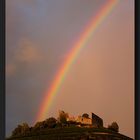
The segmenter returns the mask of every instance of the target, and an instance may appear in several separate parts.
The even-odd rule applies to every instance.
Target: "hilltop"
[[[23,123],[23,124],[16,126],[18,127],[13,130],[11,137],[7,138],[7,140],[94,140],[92,139],[101,140],[132,140],[132,139],[119,133],[119,127],[117,123],[115,122],[114,122],[106,128],[103,125],[103,119],[100,118],[100,117],[93,113],[91,113],[91,119],[87,113],[85,113],[81,116],[76,116],[78,117],[71,116],[63,111],[59,111],[59,117],[56,119],[52,117],[49,118],[41,122],[37,122],[33,127],[29,127],[27,123]]]

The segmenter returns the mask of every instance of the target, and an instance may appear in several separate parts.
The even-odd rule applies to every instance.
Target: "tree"
[[[58,118],[60,122],[60,123],[65,124],[67,123],[68,113],[63,112],[65,111],[60,111],[59,114],[59,118]]]
[[[45,128],[45,121],[40,121],[42,122],[38,122],[34,125],[33,129],[34,131],[39,130]]]
[[[27,123],[23,123],[19,125],[12,131],[12,136],[14,136],[28,133],[30,130],[30,129]]]
[[[85,112],[82,116],[82,117],[87,118],[89,118],[89,115],[86,113]]]
[[[12,131],[12,136],[16,136],[21,134],[21,127],[23,126],[19,125]]]
[[[47,126],[50,128],[54,128],[56,126],[57,122],[57,120],[55,118],[51,117],[47,119],[46,122]]]
[[[108,125],[108,129],[113,130],[111,131],[119,132],[119,127],[117,123],[115,122],[114,122],[110,125]]]
[[[23,123],[22,126],[22,132],[20,133],[24,134],[28,133],[30,130],[29,125],[27,123]]]

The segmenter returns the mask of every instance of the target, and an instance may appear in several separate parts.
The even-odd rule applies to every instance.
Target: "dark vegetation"
[[[89,118],[89,114],[85,113],[82,115],[82,117]]]
[[[110,130],[118,132],[119,131],[119,127],[117,123],[115,122],[114,122],[110,125],[108,125],[108,129],[110,129]]]
[[[41,122],[37,122],[33,127],[28,127],[30,126],[26,123],[21,124],[16,127],[12,132],[12,135],[6,140],[73,140],[87,140],[91,139],[106,140],[120,139],[121,140],[127,140],[131,139],[117,132],[119,132],[119,127],[117,123],[115,122],[114,122],[110,125],[108,125],[108,128],[103,127],[99,128],[89,128],[82,126],[79,122],[73,121],[67,121],[68,114],[63,111],[59,114],[58,120],[53,117],[51,117]],[[82,117],[89,118],[89,115],[86,113],[85,112],[82,116]],[[78,127],[79,123],[81,126],[82,127]]]

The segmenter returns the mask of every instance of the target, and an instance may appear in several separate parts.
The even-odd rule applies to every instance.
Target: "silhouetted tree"
[[[51,117],[52,118],[48,118],[46,121],[47,126],[50,128],[54,128],[56,126],[57,122],[57,120],[55,118]]]
[[[30,130],[29,125],[27,123],[23,123],[22,126],[22,134],[25,134],[29,132]]]
[[[38,122],[34,125],[33,130],[34,131],[40,130],[46,127],[46,122],[44,121],[40,121],[42,122]]]
[[[57,119],[61,122],[59,123],[66,124],[67,123],[68,113],[63,112],[65,111],[60,111],[59,114],[59,118]]]
[[[25,123],[18,125],[12,132],[12,136],[20,135],[25,134],[31,131],[30,130],[30,129],[27,123]]]
[[[61,128],[62,127],[62,123],[61,123],[57,121],[56,126],[57,128]]]
[[[85,112],[82,116],[82,117],[87,118],[89,118],[89,115],[86,113]]]
[[[33,130],[33,127],[31,127],[29,128],[30,132]]]
[[[114,122],[110,125],[108,125],[108,129],[113,130],[111,131],[119,132],[119,127],[117,123],[115,122]]]
[[[19,125],[12,131],[12,136],[20,135],[21,133],[22,127],[23,126]]]

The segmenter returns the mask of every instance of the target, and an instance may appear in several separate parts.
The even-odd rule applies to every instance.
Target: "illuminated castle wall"
[[[88,118],[80,116],[77,117],[71,116],[68,115],[67,121],[73,121],[78,122],[84,125],[86,125],[92,127],[103,127],[103,121],[100,117],[93,113],[91,113],[91,118]]]

